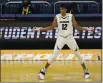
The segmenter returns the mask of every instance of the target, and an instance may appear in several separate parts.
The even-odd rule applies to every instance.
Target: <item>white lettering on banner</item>
[[[85,60],[92,60],[93,54],[81,54],[82,59]],[[78,60],[77,56],[76,59]]]
[[[51,54],[38,54],[32,59],[35,60],[48,60],[49,56],[51,56]]]
[[[78,30],[76,29],[74,34],[74,38],[80,38],[80,35],[78,34],[80,34]]]
[[[35,38],[40,38],[40,31],[37,31],[37,37]]]
[[[42,56],[42,60],[48,60],[49,58],[52,54],[45,54],[43,58]]]
[[[20,30],[20,28],[19,27],[15,27],[13,30],[12,39],[16,39],[19,38]]]
[[[84,39],[86,34],[84,33],[87,31],[83,30],[82,37],[82,39]]]
[[[55,59],[58,60],[64,60],[65,58],[64,59],[63,54],[59,54],[57,58]]]
[[[52,38],[52,30],[48,30],[50,31],[47,31],[47,33],[45,37],[46,38]]]
[[[31,27],[29,27],[27,33],[27,38],[34,38],[35,32],[32,31]]]
[[[101,36],[101,32],[102,28],[101,27],[97,27],[95,28],[96,30],[95,31],[94,38],[99,39]]]
[[[83,57],[81,57],[85,60],[91,60],[93,56],[93,54],[82,54]]]
[[[37,55],[31,54],[26,54],[23,53],[15,55],[13,54],[5,54],[1,55],[1,60],[48,60],[50,56],[51,56],[53,55],[49,53],[43,54],[35,54]],[[67,54],[65,58],[63,55],[63,53],[60,53],[56,59],[57,60],[78,60],[76,56],[73,54]],[[93,56],[93,54],[89,53],[87,54],[81,54],[82,59],[85,60],[92,60]],[[97,58],[98,58],[98,56],[94,57]],[[97,59],[96,58],[96,60],[97,60]]]
[[[12,29],[10,29],[6,28],[5,31],[4,39],[5,38],[6,39],[10,39],[12,34]]]
[[[59,30],[55,29],[55,37],[53,38],[57,38],[57,35],[58,31]]]
[[[88,31],[88,35],[87,38],[89,39],[93,39],[93,31]]]
[[[46,34],[46,32],[42,32],[42,34]]]
[[[0,40],[1,38],[3,33],[4,27],[2,28],[0,28]]]
[[[1,56],[1,60],[12,60],[12,54],[4,54]]]
[[[46,32],[42,32],[38,31],[37,32],[33,32],[31,27],[0,27],[1,38],[6,39],[22,39],[31,38],[31,39],[35,38],[40,39],[40,38],[44,39],[42,38],[46,39],[50,39],[57,38],[58,29],[51,30]],[[94,32],[88,31],[86,31],[80,32],[75,29],[74,34],[74,38],[79,39],[86,39],[84,38],[89,39],[100,39],[101,37],[101,33],[102,27],[92,27],[96,29],[95,30]],[[89,27],[84,27],[87,28],[91,28]],[[36,27],[39,28],[41,27]]]
[[[26,37],[26,33],[27,27],[22,27],[21,32],[20,38],[25,39]]]
[[[14,56],[14,60],[24,60],[24,59],[26,55],[27,54],[18,54],[15,58]]]
[[[1,27],[3,28],[0,28],[0,32],[2,35],[3,30],[5,30],[5,27]]]
[[[67,60],[73,60],[73,57],[76,55],[72,54],[70,54],[64,59]]]
[[[25,59],[32,60],[32,59],[34,56],[34,54],[25,54],[27,55],[23,58]]]

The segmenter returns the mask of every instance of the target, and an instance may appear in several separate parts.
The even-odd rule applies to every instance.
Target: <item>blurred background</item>
[[[0,0],[0,25],[1,37],[0,37],[2,41],[1,42],[3,43],[1,47],[1,48],[6,49],[32,49],[53,49],[55,44],[56,34],[56,30],[54,30],[50,32],[34,32],[34,33],[30,30],[34,27],[45,27],[51,25],[52,22],[55,15],[59,13],[59,7],[61,3],[68,4],[68,5],[73,2],[75,2],[77,3],[77,7],[74,9],[72,13],[75,15],[76,19],[81,26],[89,28],[90,27],[94,27],[96,31],[92,32],[84,32],[86,31],[80,32],[74,29],[74,36],[81,49],[100,49],[102,46],[101,39],[102,41],[102,31],[101,33],[102,25],[102,4],[102,0],[79,0],[56,0]],[[66,46],[63,48],[67,48]],[[11,27],[11,32],[10,30]],[[17,30],[14,30],[15,29]],[[9,41],[6,41],[7,40]]]
[[[37,82],[58,81],[65,82],[63,81],[74,82],[94,82],[101,83],[101,64],[102,50],[101,52],[102,46],[102,0],[0,0],[0,34],[1,64],[1,82]],[[59,13],[59,7],[61,3],[63,3],[69,5],[74,2],[77,3],[77,7],[70,12],[74,15],[78,23],[79,24],[84,27],[88,28],[92,27],[96,29],[92,32],[93,31],[79,31],[74,28],[74,34],[73,32],[74,37],[76,40],[80,49],[80,52],[82,57],[85,61],[92,77],[88,79],[87,80],[83,78],[83,73],[82,68],[81,68],[77,58],[73,54],[71,50],[68,50],[68,47],[65,45],[60,53],[48,72],[46,76],[46,80],[41,81],[37,78],[39,71],[44,65],[46,62],[48,58],[52,54],[57,36],[57,29],[52,30],[45,32],[44,31],[40,32],[33,32],[32,30],[35,26],[36,28],[45,27],[51,25],[55,15]]]

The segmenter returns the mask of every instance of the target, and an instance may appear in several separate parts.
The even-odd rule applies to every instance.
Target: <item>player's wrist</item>
[[[88,28],[83,28],[83,30],[88,31]]]
[[[83,28],[87,31],[93,31],[95,29],[93,28]]]

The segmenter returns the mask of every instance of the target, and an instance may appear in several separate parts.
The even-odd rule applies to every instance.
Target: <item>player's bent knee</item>
[[[50,64],[58,57],[53,55],[48,59],[48,63]]]
[[[84,62],[79,52],[79,48],[77,47],[74,51],[74,53],[80,62],[80,64],[83,64]]]

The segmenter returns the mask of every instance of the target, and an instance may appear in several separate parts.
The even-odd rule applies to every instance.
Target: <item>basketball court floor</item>
[[[39,80],[38,78],[38,74],[40,70],[46,63],[46,61],[18,61],[20,62],[16,61],[1,61],[1,82],[59,82],[57,81],[62,82],[101,82],[102,79],[101,74],[102,74],[101,69],[101,62],[100,60],[94,61],[85,61],[86,64],[90,73],[91,77],[92,78],[86,79],[83,78],[84,73],[82,68],[79,62],[77,61],[56,61],[52,63],[52,64],[47,71],[46,74],[45,80]]]

